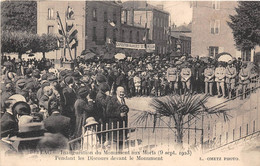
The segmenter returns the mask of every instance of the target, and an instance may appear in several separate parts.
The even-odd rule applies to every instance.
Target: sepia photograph
[[[70,165],[145,166],[169,165],[186,166],[260,166],[260,56],[260,1],[208,1],[120,0],[116,1],[108,0],[1,0],[1,84],[0,95],[1,99],[0,132],[0,166],[43,166]]]

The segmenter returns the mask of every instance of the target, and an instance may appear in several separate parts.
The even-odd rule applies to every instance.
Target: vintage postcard
[[[1,111],[0,166],[59,165],[141,165],[222,166],[260,166],[260,144],[260,77],[260,1],[157,1],[121,0],[117,1],[105,0],[92,1],[74,0],[39,0],[27,1],[1,0]]]

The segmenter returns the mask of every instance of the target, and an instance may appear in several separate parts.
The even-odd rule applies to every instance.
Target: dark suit
[[[6,132],[4,131],[9,131],[7,130],[14,131],[18,131],[18,123],[16,121],[14,116],[7,112],[5,112],[1,118],[1,137],[5,137],[7,136],[9,132],[4,133]]]
[[[100,121],[102,124],[104,121],[105,114],[107,103],[109,96],[108,96],[103,92],[100,90],[99,91],[97,94],[96,99],[97,110],[98,109],[96,113],[96,117],[97,115],[96,119]]]
[[[106,121],[107,119],[109,124],[109,129],[112,129],[118,128],[117,123],[118,121],[119,123],[119,128],[127,127],[128,125],[127,126],[128,121],[128,117],[121,117],[120,114],[121,113],[119,107],[122,105],[118,99],[117,96],[113,96],[109,98],[108,101],[105,117]],[[125,131],[125,137],[123,134],[123,130],[120,130],[119,133],[119,141],[122,143],[124,136],[126,141],[127,131]],[[114,132],[109,134],[110,135],[110,139],[112,139],[112,135],[113,135],[113,139],[114,141],[117,140],[117,131]],[[125,126],[123,126],[123,122],[125,122]],[[112,124],[113,122],[113,125]]]
[[[70,118],[67,117],[62,115],[59,113],[53,113],[51,116],[44,120],[44,125],[47,130],[52,133],[60,133],[64,135],[65,137],[69,138],[70,128]]]

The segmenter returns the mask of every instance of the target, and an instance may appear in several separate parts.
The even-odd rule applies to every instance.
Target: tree
[[[37,2],[35,1],[3,1],[5,2],[1,2],[1,25],[2,31],[7,31],[5,30],[12,31],[24,31],[34,33],[38,32],[37,31]]]
[[[18,53],[18,58],[21,59],[22,55],[28,51],[32,52],[33,53],[37,52],[41,52],[43,53],[43,57],[45,57],[45,52],[54,51],[52,50],[58,49],[58,45],[57,41],[58,39],[55,35],[49,34],[44,34],[41,36],[35,34],[24,32],[17,31],[15,32],[6,31],[2,31],[1,38],[1,49],[2,53]]]
[[[181,95],[175,94],[171,96],[166,96],[158,98],[154,98],[151,103],[151,105],[154,109],[156,111],[144,111],[137,116],[135,120],[135,123],[142,123],[147,122],[147,119],[152,118],[153,118],[153,124],[154,130],[159,118],[163,121],[162,117],[168,117],[173,120],[175,124],[174,128],[176,129],[177,137],[177,142],[182,148],[183,140],[183,136],[184,130],[183,126],[195,118],[199,118],[201,115],[208,114],[216,114],[214,115],[222,114],[225,120],[229,120],[229,116],[227,113],[228,109],[224,109],[225,105],[208,108],[205,105],[208,99],[208,95],[196,95],[190,93]],[[192,118],[188,118],[189,115]],[[173,127],[169,126],[167,126],[171,128]],[[169,123],[164,123],[167,124]]]
[[[35,37],[35,35],[33,34],[28,33],[24,32],[16,32],[2,31],[1,38],[1,49],[2,53],[6,52],[7,53],[18,53],[18,58],[22,59],[21,58],[22,54],[23,54],[30,50],[31,48],[31,44],[33,40]]]
[[[35,43],[32,44],[32,52],[42,52],[43,54],[43,58],[45,58],[45,53],[50,51],[54,51],[54,50],[58,49],[58,37],[54,35],[50,34],[43,34],[42,36],[38,36],[38,38],[36,38]]]
[[[231,22],[228,22],[228,24],[233,31],[233,35],[236,43],[237,48],[242,49],[251,49],[255,47],[256,45],[260,45],[260,3],[257,1],[240,1],[237,8],[235,8],[236,12],[236,14],[234,15],[230,15]]]

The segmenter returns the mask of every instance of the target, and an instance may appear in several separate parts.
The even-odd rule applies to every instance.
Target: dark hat
[[[110,90],[110,85],[109,87],[108,83],[105,82],[99,85],[99,89],[103,92],[106,92]]]
[[[33,70],[33,74],[32,72],[33,77],[38,78],[40,78],[40,71],[37,69]]]
[[[12,110],[13,113],[15,114],[22,115],[20,116],[25,115],[30,115],[31,111],[30,105],[23,101],[18,101],[20,102],[17,102],[13,105]]]
[[[65,84],[67,84],[68,85],[73,83],[74,81],[72,76],[66,76],[64,80]]]
[[[47,80],[43,80],[42,82],[41,80],[41,87],[44,88],[46,86],[50,86],[50,84]]]
[[[80,78],[81,76],[80,72],[78,71],[76,71],[72,73],[72,76],[75,78]]]
[[[32,68],[28,68],[28,70],[27,68],[25,74],[27,75],[32,74],[33,70]]]
[[[102,74],[98,74],[96,78],[96,80],[98,83],[102,83],[107,81],[106,77]]]
[[[55,75],[51,75],[48,77],[48,81],[53,82],[54,81],[58,81],[58,79]]]
[[[78,95],[84,97],[88,95],[90,90],[89,89],[88,87],[80,87],[78,90]]]
[[[48,77],[47,74],[43,74],[41,77],[41,80],[47,80]]]
[[[18,79],[16,83],[17,87],[20,87],[18,88],[23,89],[24,88],[26,84],[26,80],[24,79],[19,79],[19,81]]]
[[[63,70],[60,72],[60,76],[65,77],[66,75],[66,70]]]

